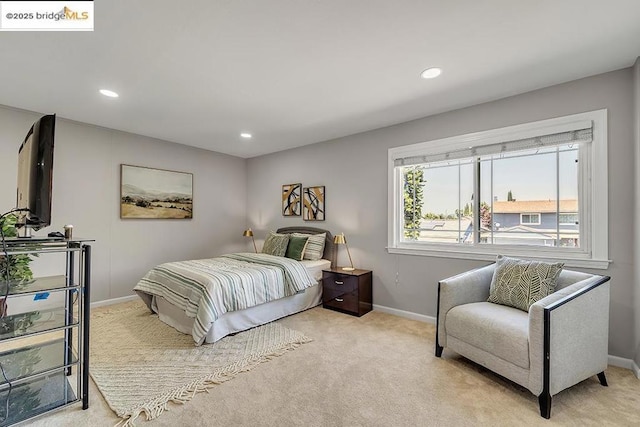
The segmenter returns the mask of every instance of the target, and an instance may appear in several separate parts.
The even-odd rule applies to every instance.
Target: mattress
[[[330,269],[331,263],[329,260],[321,259],[316,261],[312,261],[306,260],[300,261],[305,267],[309,273],[315,280],[319,282],[322,278],[322,271],[325,269]]]
[[[322,301],[322,288],[321,279],[323,270],[330,268],[331,262],[323,259],[316,261],[301,261],[307,271],[318,283],[297,294],[242,310],[225,313],[212,323],[205,338],[205,343],[212,343],[228,335],[255,327],[319,305]],[[191,334],[195,318],[187,317],[183,310],[173,305],[164,298],[153,296],[152,307],[158,315],[160,320],[185,334]]]

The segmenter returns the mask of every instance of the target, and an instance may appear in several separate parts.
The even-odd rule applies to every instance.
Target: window
[[[577,213],[560,213],[559,216],[559,224],[562,225],[578,225],[579,223],[579,217]]]
[[[520,214],[520,224],[525,225],[540,225],[541,223],[540,218],[540,214],[538,213],[530,213],[528,214]]]
[[[568,260],[568,265],[602,268],[608,267],[607,232],[607,214],[606,110],[592,112],[389,149],[389,252],[480,259],[491,259],[498,254]]]

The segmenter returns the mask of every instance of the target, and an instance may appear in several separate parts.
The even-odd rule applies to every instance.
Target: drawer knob
[[[335,281],[335,284],[338,285],[342,285],[345,283],[342,281]]]
[[[335,301],[338,302],[342,302],[345,300],[342,298],[335,298]]]

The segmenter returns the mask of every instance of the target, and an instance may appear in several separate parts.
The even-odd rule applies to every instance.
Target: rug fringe
[[[184,386],[150,400],[141,406],[125,414],[117,414],[123,419],[113,427],[135,427],[135,422],[144,412],[147,422],[157,418],[165,412],[169,410],[168,403],[171,402],[179,404],[183,404],[193,399],[197,393],[204,392],[208,392],[209,388],[223,383],[233,378],[238,374],[243,372],[247,372],[262,363],[271,360],[299,347],[313,340],[305,336],[301,336],[298,340],[287,344],[286,346],[278,349],[269,351],[251,358],[238,361],[225,367],[219,369]]]

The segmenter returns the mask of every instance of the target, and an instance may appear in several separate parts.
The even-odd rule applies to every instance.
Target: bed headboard
[[[277,229],[277,233],[286,234],[296,233],[311,234],[317,234],[326,233],[325,245],[324,250],[323,258],[331,261],[331,266],[335,267],[336,260],[335,257],[336,253],[334,240],[333,236],[331,232],[327,230],[313,227],[301,226],[294,226],[290,227],[285,227]]]

